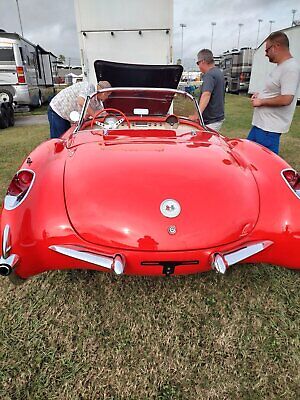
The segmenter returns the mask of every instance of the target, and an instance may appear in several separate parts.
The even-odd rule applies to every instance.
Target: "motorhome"
[[[252,59],[254,50],[248,47],[244,47],[240,49],[235,49],[223,53],[220,63],[220,68],[224,71],[225,84],[225,88],[226,92],[233,93],[247,92],[248,91],[251,73],[252,63]]]
[[[249,89],[249,94],[262,91],[264,87],[267,77],[274,68],[275,68],[276,64],[270,63],[268,59],[265,54],[265,39],[256,50],[253,57],[253,64],[250,82]],[[300,63],[300,48],[299,44],[300,40],[300,25],[296,25],[291,27],[280,30],[288,36],[289,40],[289,45],[290,51],[293,57]],[[300,88],[299,88],[297,96],[298,101],[300,101]]]
[[[80,53],[84,76],[95,83],[96,78],[94,68],[94,60],[101,60],[138,64],[160,64],[164,65],[173,63],[173,0],[131,0],[125,3],[118,0],[74,0],[78,35],[79,39]]]
[[[8,33],[0,30],[0,101],[6,101],[13,102],[16,107],[23,106],[39,106],[50,98],[54,93],[54,84],[53,77],[56,72],[56,56],[50,52],[45,50],[40,45],[35,45],[16,33]]]

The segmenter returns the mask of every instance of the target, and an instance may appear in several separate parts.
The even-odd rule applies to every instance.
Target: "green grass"
[[[0,400],[136,400],[153,399],[157,400],[240,399],[258,400],[265,399],[300,399],[300,393],[300,309],[300,273],[267,264],[233,266],[224,277],[211,272],[199,275],[167,278],[123,277],[113,281],[109,275],[90,271],[57,271],[34,277],[22,286],[14,287],[4,278],[0,279]],[[1,194],[28,150],[48,136],[48,126],[30,128],[12,128],[0,132]],[[227,116],[224,131],[232,136],[245,136],[250,127],[252,111],[247,98],[230,95],[226,97]],[[282,139],[282,153],[293,166],[299,165],[300,132],[298,107],[293,131]]]

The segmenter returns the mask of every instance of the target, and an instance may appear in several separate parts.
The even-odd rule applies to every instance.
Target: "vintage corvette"
[[[97,79],[108,77],[114,88],[105,90],[109,96],[104,105],[105,109],[92,119],[88,117],[86,109],[92,98],[88,97],[79,119],[62,137],[44,142],[27,157],[11,181],[4,199],[1,215],[1,250],[0,269],[1,275],[22,279],[50,270],[61,269],[93,269],[117,274],[154,275],[189,274],[213,270],[223,273],[233,264],[264,262],[296,269],[300,267],[300,175],[281,158],[262,146],[243,139],[230,139],[205,127],[195,99],[189,94],[169,87],[177,87],[181,67],[149,67],[147,71],[137,69],[136,75],[125,69],[125,87],[116,87],[122,73],[115,74],[111,64],[108,73],[95,62]],[[192,114],[198,114],[199,123],[189,119]],[[141,85],[134,87],[133,83],[139,75]]]

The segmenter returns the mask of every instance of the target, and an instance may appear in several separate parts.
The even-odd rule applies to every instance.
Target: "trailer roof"
[[[37,43],[37,45],[31,42],[20,35],[18,33],[4,32],[0,30],[0,38],[12,39],[19,40],[23,40],[25,41],[31,45],[39,49],[42,54],[49,54],[56,58],[58,58],[52,52],[48,51],[47,51],[39,45]]]

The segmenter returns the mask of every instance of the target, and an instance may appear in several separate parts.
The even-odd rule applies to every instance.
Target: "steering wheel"
[[[94,124],[104,129],[116,129],[121,123],[125,121],[127,124],[128,128],[131,128],[129,120],[123,112],[117,109],[111,108],[105,108],[95,114],[91,122],[91,128],[92,128]],[[105,123],[105,118],[112,114],[121,114],[122,118],[121,118],[115,122],[111,121],[109,123]],[[103,122],[97,121],[96,120],[102,113],[106,112],[110,115],[105,116]]]

